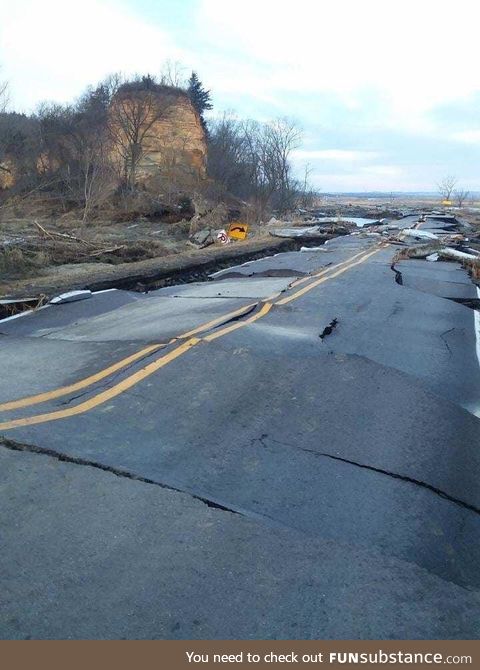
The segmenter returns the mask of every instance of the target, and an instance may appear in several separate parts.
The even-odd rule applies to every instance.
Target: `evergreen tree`
[[[192,71],[191,75],[188,81],[188,86],[187,91],[190,99],[194,107],[198,113],[204,127],[206,127],[204,116],[204,111],[212,109],[210,90],[205,90],[195,71]]]

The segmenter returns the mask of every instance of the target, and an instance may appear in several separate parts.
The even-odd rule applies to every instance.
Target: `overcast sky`
[[[88,84],[97,82],[112,71],[160,73],[164,60],[180,61],[188,71],[195,68],[206,86],[212,90],[215,114],[227,110],[261,120],[281,116],[293,117],[303,128],[305,141],[294,157],[298,170],[310,163],[313,183],[324,191],[403,190],[435,190],[435,182],[447,174],[456,175],[462,188],[480,191],[480,56],[478,50],[479,11],[474,0],[401,0],[155,0],[0,0],[0,77],[10,80],[13,107],[28,112],[41,100],[69,101],[77,97]]]

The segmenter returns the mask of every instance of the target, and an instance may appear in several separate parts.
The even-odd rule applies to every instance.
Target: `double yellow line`
[[[39,394],[0,404],[0,412],[4,411],[8,411],[38,404],[64,396],[88,387],[118,372],[132,364],[169,345],[173,344],[178,341],[187,339],[199,333],[209,330],[228,319],[234,318],[246,313],[257,305],[253,303],[232,312],[223,315],[194,329],[175,338],[164,344],[153,344],[145,347],[133,354],[98,372],[70,385]]]
[[[50,412],[12,420],[0,423],[0,430],[7,430],[18,427],[35,425],[81,414],[101,405],[131,388],[188,351],[194,346],[203,341],[209,342],[255,322],[268,314],[274,305],[284,305],[298,298],[325,282],[339,276],[350,269],[364,262],[386,245],[381,245],[369,252],[363,251],[342,262],[296,281],[291,284],[290,289],[312,280],[308,285],[281,299],[273,302],[277,296],[272,296],[264,301],[262,307],[250,317],[226,326],[200,338],[195,336],[213,329],[224,322],[246,314],[258,305],[253,303],[208,322],[171,340],[168,345],[181,341],[180,345],[109,388],[97,394],[88,400],[74,406]],[[108,367],[73,384],[43,393],[0,404],[0,412],[23,408],[48,401],[88,387],[104,379],[162,348],[169,346],[166,344],[152,344]]]

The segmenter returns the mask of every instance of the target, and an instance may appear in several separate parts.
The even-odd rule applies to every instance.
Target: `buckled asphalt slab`
[[[87,467],[55,461],[48,457],[0,449],[0,478],[5,495],[2,514],[5,519],[16,519],[2,529],[3,558],[0,630],[2,638],[44,638],[223,639],[374,638],[475,639],[478,635],[478,595],[416,567],[413,563],[390,558],[375,547],[364,548],[306,536],[288,529],[270,528],[257,521],[209,507],[184,495]]]
[[[7,637],[229,637],[466,638],[479,636],[479,598],[480,496],[478,492],[480,424],[474,410],[479,389],[473,309],[413,287],[398,285],[390,268],[393,249],[374,250],[377,241],[352,237],[333,243],[329,251],[307,252],[280,261],[297,271],[301,283],[288,276],[281,296],[263,304],[268,292],[255,289],[255,310],[197,335],[195,346],[117,395],[78,415],[5,431],[9,442],[0,447],[6,519],[5,566],[10,584],[0,620],[0,632]],[[237,298],[210,297],[214,282],[185,288],[188,297],[157,298],[175,305],[244,304]],[[73,406],[115,386],[149,364],[139,363],[85,390],[87,395],[71,401]],[[22,346],[41,341],[63,356],[69,346],[105,347],[108,343],[41,338],[22,334]],[[63,408],[68,396],[0,415],[0,421]],[[172,333],[169,322],[152,308],[148,321],[158,325],[159,336]],[[257,261],[262,272],[279,267],[278,257]],[[364,251],[363,256],[335,270],[332,266]],[[329,271],[317,278],[304,274],[328,265]],[[251,278],[234,280],[244,292]],[[125,306],[125,330],[134,330]],[[248,266],[259,286],[255,263]],[[147,306],[149,295],[133,304]],[[335,319],[331,332],[320,337]],[[297,299],[281,303],[296,292]]]

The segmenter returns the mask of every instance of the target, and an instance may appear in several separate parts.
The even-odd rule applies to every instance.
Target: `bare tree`
[[[110,187],[113,182],[113,172],[111,164],[102,147],[97,150],[90,147],[84,152],[84,160],[82,173],[83,181],[83,209],[82,222],[85,223],[90,217],[92,209],[101,202],[110,193]]]
[[[110,145],[107,131],[108,125],[108,114],[111,92],[109,82],[105,82],[94,89],[89,89],[75,105],[69,106],[41,104],[37,111],[38,138],[36,160],[37,170],[44,181],[50,184],[49,191],[50,195],[60,199],[65,210],[72,205],[83,207],[82,221],[87,222],[93,208],[102,198],[113,191],[113,181],[114,173],[110,155]],[[51,188],[52,178],[56,188]]]
[[[6,81],[0,82],[0,114],[4,114],[6,111],[9,103],[9,99],[8,82]],[[5,174],[10,175],[10,168],[2,162],[5,160],[6,148],[6,142],[7,138],[4,131],[0,135],[0,171]]]
[[[251,200],[256,206],[258,217],[264,218],[268,209],[275,209],[282,212],[294,207],[302,186],[292,175],[291,154],[300,142],[301,133],[294,122],[284,119],[280,119],[264,124],[249,120],[241,122],[230,115],[224,115],[221,119],[211,122],[209,128],[209,173],[224,189],[242,198]]]
[[[454,193],[455,198],[457,205],[457,206],[461,208],[470,195],[470,192],[466,190],[460,189],[462,190],[455,190]]]
[[[2,81],[4,82],[0,82],[0,113],[6,113],[10,100],[9,90],[9,86],[7,81]]]
[[[208,148],[208,167],[209,175],[219,187],[221,192],[231,192],[243,198],[248,197],[250,182],[249,178],[250,170],[247,164],[247,143],[242,124],[232,113],[224,113],[222,117],[209,121]]]
[[[315,197],[315,192],[310,182],[310,178],[312,171],[311,165],[307,163],[304,168],[304,172],[302,180],[300,184],[298,197],[299,207],[306,208],[312,206],[313,201]]]
[[[457,179],[454,176],[448,175],[441,180],[437,183],[438,190],[443,200],[450,200],[453,192],[457,183]]]
[[[113,97],[117,91],[121,81],[120,75],[111,75],[94,90],[88,90],[77,104],[75,121],[72,136],[74,147],[74,154],[77,160],[78,189],[83,207],[82,221],[86,223],[94,207],[113,191],[114,176],[114,167],[111,160],[110,144],[108,134],[109,108]]]
[[[38,186],[38,159],[39,155],[38,132],[38,119],[33,115],[29,116],[13,112],[0,113],[0,182],[4,188],[11,189],[15,187],[15,193],[25,190],[29,190]]]
[[[151,79],[144,78],[143,82],[131,85],[124,85],[119,88],[112,101],[109,117],[109,125],[111,138],[121,157],[123,177],[128,190],[135,187],[138,166],[143,156],[146,143],[155,136],[152,130],[154,126],[158,121],[166,116],[173,101],[169,95],[157,95],[158,87],[157,83],[150,85]]]
[[[164,62],[160,76],[160,83],[163,85],[178,88],[185,88],[187,84],[185,74],[186,68],[178,61],[173,61],[169,59]]]
[[[246,165],[248,172],[250,197],[254,202],[260,218],[264,218],[268,209],[272,207],[273,197],[279,186],[277,163],[269,127],[254,121],[245,121],[242,127],[246,145]]]
[[[178,196],[181,189],[189,182],[191,186],[193,177],[185,168],[186,163],[184,158],[188,143],[188,137],[179,138],[175,146],[172,145],[169,137],[158,138],[158,143],[162,150],[162,167],[158,182],[161,186],[167,203],[171,205]]]
[[[273,208],[281,212],[286,211],[294,206],[299,184],[292,176],[291,161],[291,153],[299,145],[301,134],[295,123],[286,119],[278,119],[266,124],[259,124],[255,122],[247,122],[244,127],[248,150],[253,190],[253,196],[259,207],[259,215],[264,218],[267,208]]]
[[[280,211],[285,211],[293,206],[296,195],[296,190],[297,184],[292,176],[291,163],[290,159],[292,151],[299,146],[301,138],[301,132],[295,122],[285,118],[274,121],[267,125],[266,137],[269,148],[269,159],[272,163],[270,169],[277,184],[277,200],[276,205]]]

